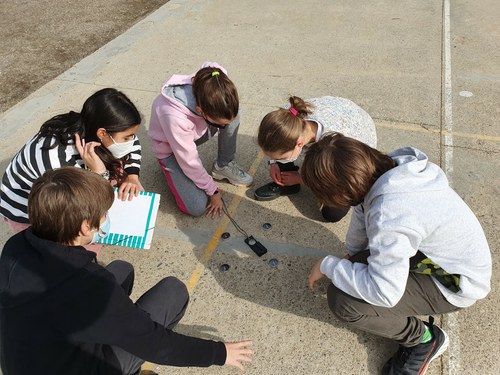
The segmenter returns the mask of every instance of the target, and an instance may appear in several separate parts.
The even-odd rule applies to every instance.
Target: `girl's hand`
[[[284,185],[281,180],[281,173],[279,167],[277,163],[273,163],[275,164],[270,164],[270,173],[269,171],[270,176],[275,183],[281,186],[285,186]]]
[[[226,347],[226,351],[227,353],[225,365],[233,366],[238,368],[244,372],[244,368],[241,362],[253,362],[251,357],[255,352],[247,347],[252,345],[252,341],[242,341],[244,342],[228,343],[224,343]]]
[[[281,182],[286,186],[294,185],[303,183],[300,173],[297,171],[290,171],[288,172],[281,172]]]
[[[120,185],[118,189],[118,198],[124,201],[128,198],[129,201],[133,199],[134,196],[137,197],[140,191],[145,191],[139,180],[139,175],[128,175]]]
[[[310,289],[314,289],[315,283],[319,280],[325,277],[325,275],[321,273],[320,268],[322,262],[324,258],[322,258],[314,265],[310,272],[309,279],[309,285]]]
[[[210,200],[206,210],[206,217],[212,216],[210,217],[213,219],[218,216],[221,217],[223,213],[223,208],[222,197],[221,192],[211,195]]]
[[[100,174],[106,172],[106,168],[103,162],[95,152],[94,148],[102,145],[97,142],[93,142],[85,143],[85,140],[81,139],[78,133],[75,133],[75,145],[81,157],[88,169],[95,173]]]

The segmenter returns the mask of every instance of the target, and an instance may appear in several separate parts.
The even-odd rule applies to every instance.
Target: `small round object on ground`
[[[221,264],[219,268],[220,272],[227,272],[230,268],[231,267],[227,264]]]
[[[273,226],[269,223],[264,223],[263,225],[263,229],[266,230],[270,230],[272,227]]]
[[[274,258],[270,259],[268,263],[270,267],[275,268],[277,268],[279,264],[279,260],[278,260]]]
[[[228,232],[224,232],[223,234],[222,232],[221,238],[224,239],[228,239],[230,237],[230,233]]]

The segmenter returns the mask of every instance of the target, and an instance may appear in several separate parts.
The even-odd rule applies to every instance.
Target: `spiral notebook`
[[[149,249],[152,241],[156,219],[160,201],[160,195],[155,193],[147,192],[140,192],[138,196],[129,201],[122,201],[117,198],[117,192],[115,188],[115,199],[113,204],[108,212],[110,217],[111,222],[109,235],[98,242],[104,244],[142,249]]]

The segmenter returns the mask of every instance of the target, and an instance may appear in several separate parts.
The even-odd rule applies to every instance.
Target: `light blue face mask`
[[[106,217],[105,221],[100,227],[93,235],[93,237],[90,243],[90,244],[94,244],[98,242],[98,241],[107,237],[108,236],[111,224],[110,217],[109,213],[106,213]]]

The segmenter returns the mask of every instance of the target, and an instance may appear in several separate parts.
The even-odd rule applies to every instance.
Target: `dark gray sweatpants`
[[[451,312],[461,309],[448,302],[434,283],[431,276],[412,273],[410,271],[404,295],[394,307],[389,308],[371,305],[365,301],[350,296],[331,284],[327,291],[329,307],[338,318],[346,322],[352,327],[384,337],[392,339],[402,346],[410,347],[419,344],[425,331],[425,324],[415,316],[424,315],[431,315]],[[350,260],[354,262],[366,263],[370,251],[366,250],[355,255]]]
[[[189,298],[186,286],[175,277],[166,277],[160,281],[145,293],[136,301],[136,305],[149,314],[152,320],[160,324],[169,329],[174,328],[183,316],[188,304]],[[127,294],[130,295],[132,291],[134,280],[134,271],[133,267],[130,263],[116,259],[105,268],[111,272]],[[135,356],[116,346],[111,346],[112,349],[120,364],[123,374],[128,375],[137,373],[144,362],[144,360]]]

